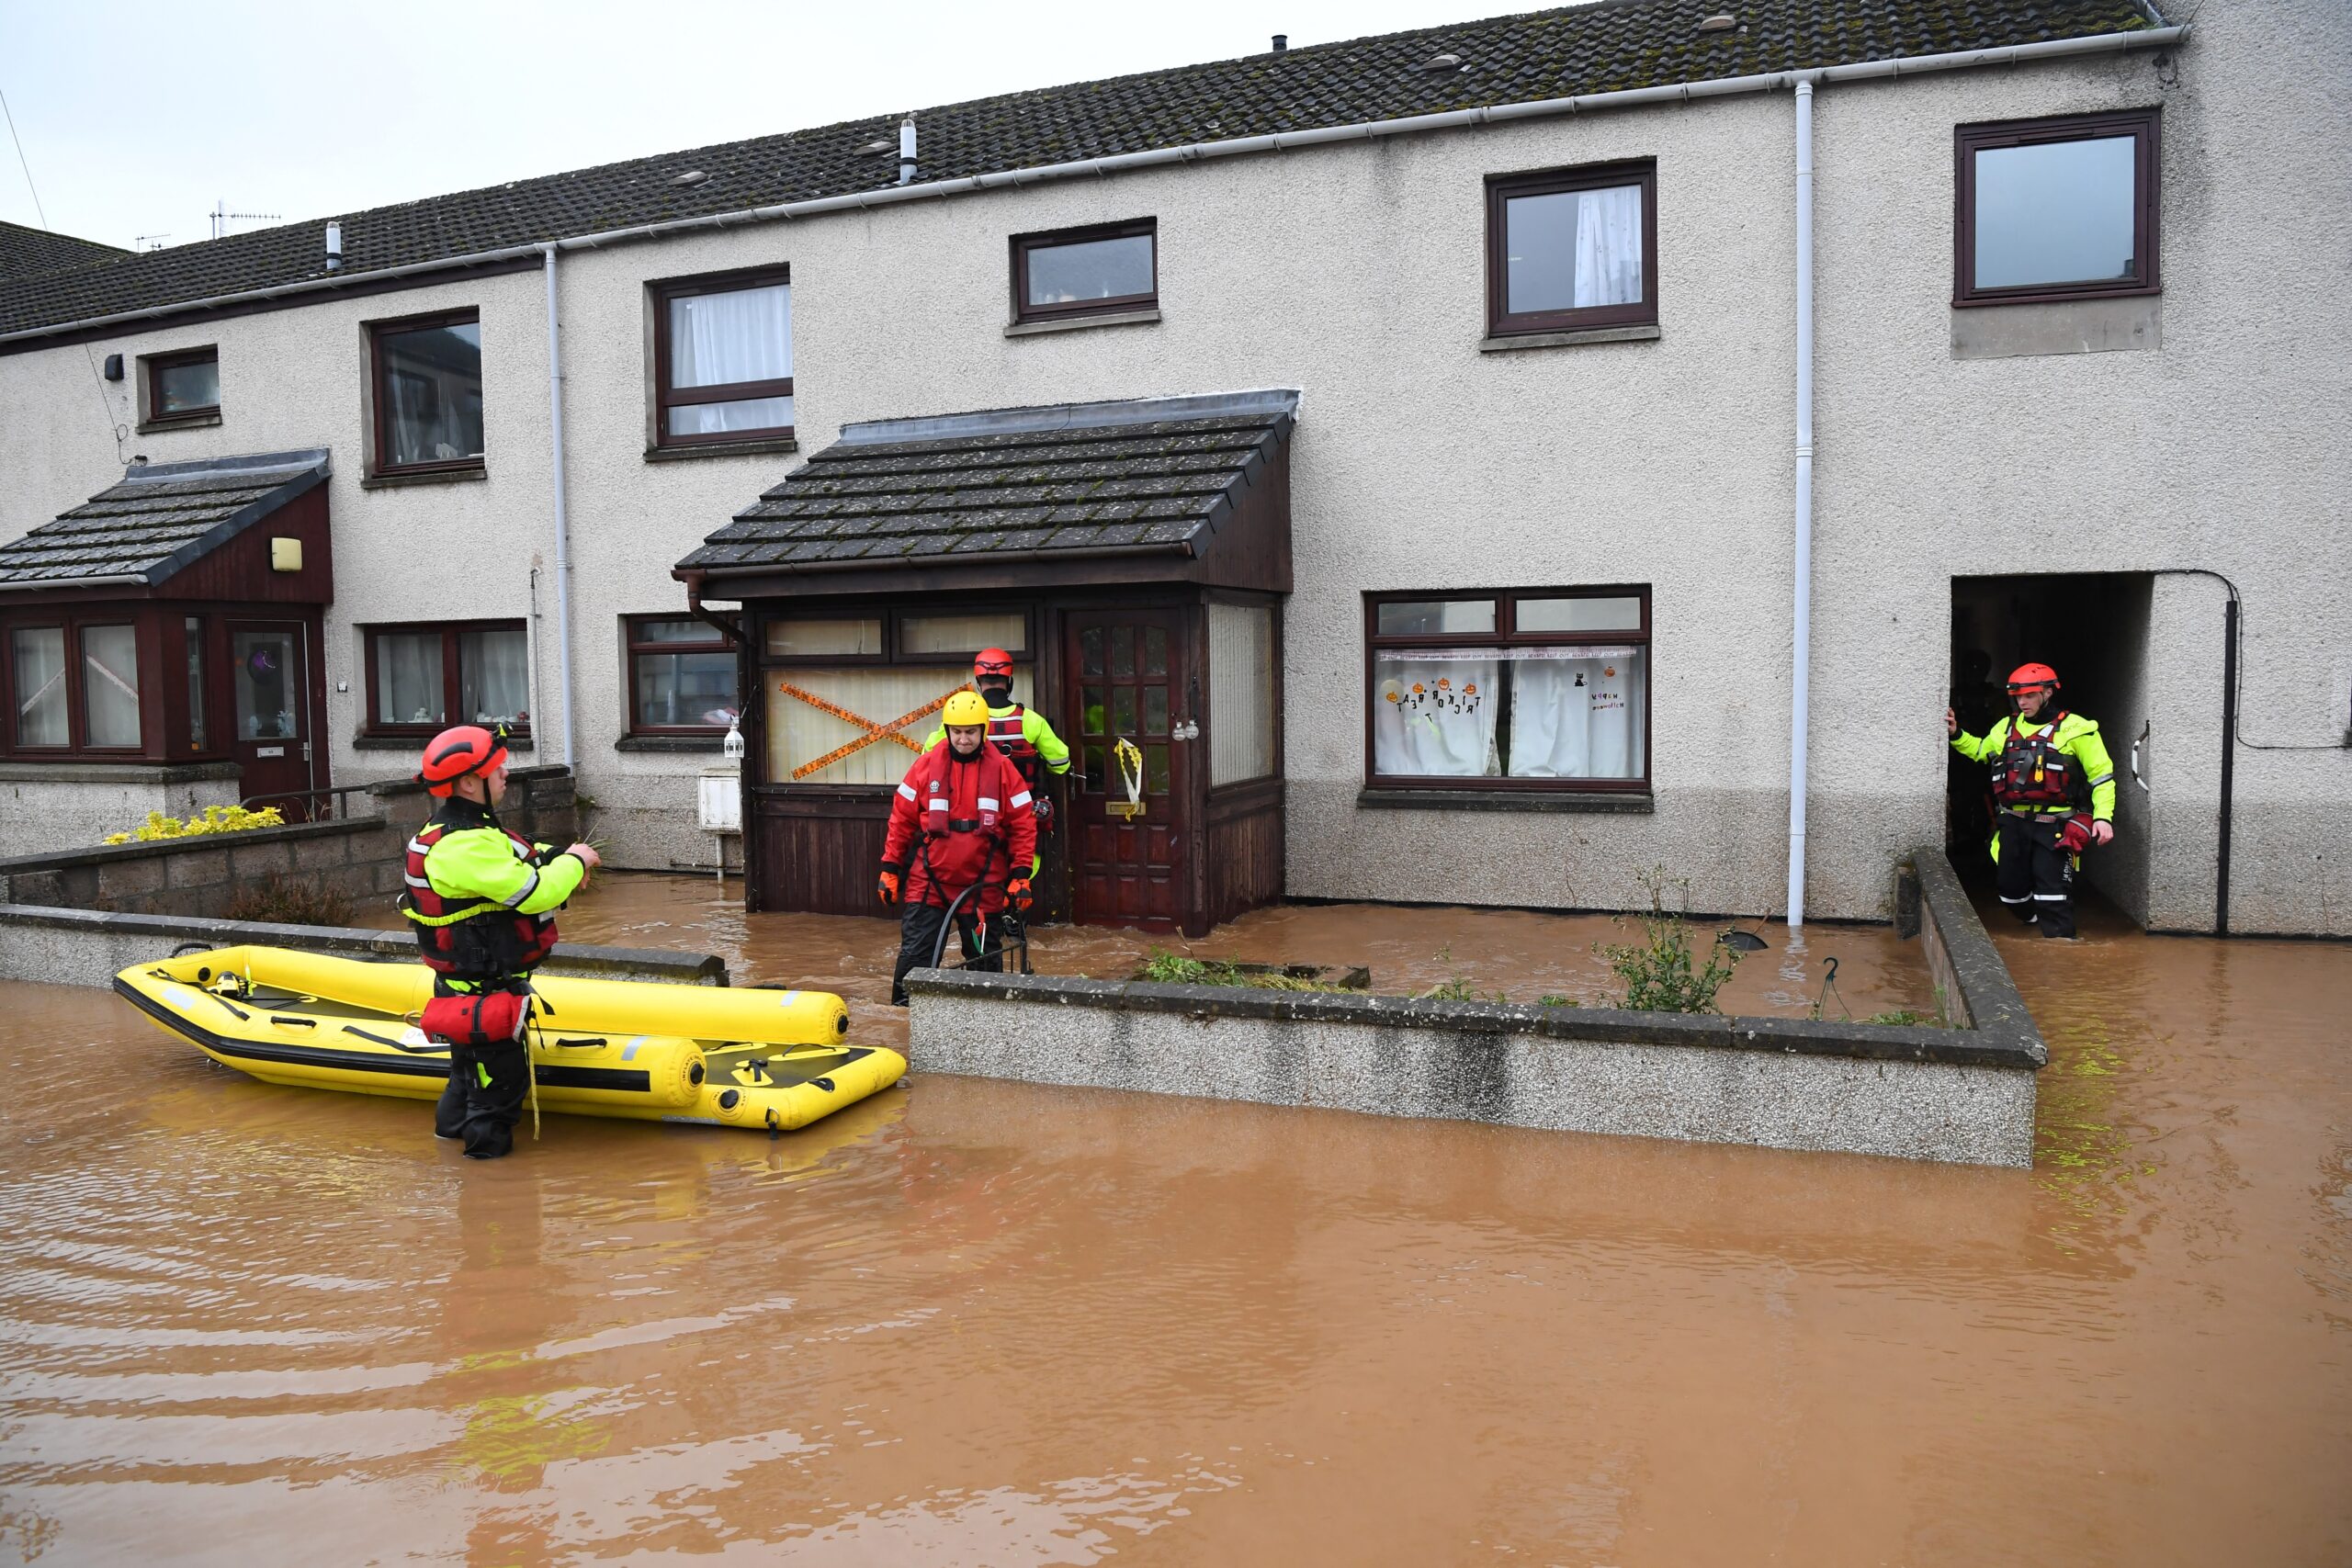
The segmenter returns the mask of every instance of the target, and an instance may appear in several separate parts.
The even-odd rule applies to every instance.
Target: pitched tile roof
[[[679,564],[680,570],[807,570],[838,566],[898,566],[1069,551],[1204,554],[1261,461],[1287,435],[1297,394],[1279,391],[1021,410],[847,426],[842,441],[816,455]]]
[[[154,586],[326,479],[329,456],[323,449],[132,467],[120,483],[0,547],[0,589],[62,588],[96,578],[136,576]]]
[[[1594,93],[2144,29],[2155,24],[2142,0],[1606,0],[1602,2],[1197,64],[918,110],[921,180],[944,180],[1213,141]],[[895,113],[546,176],[341,216],[345,276],[649,223],[890,187],[898,179]],[[0,333],[324,276],[322,219],[138,254],[0,289]],[[1739,18],[1735,29],[1701,33],[1694,24],[1720,4]],[[709,177],[683,186],[677,177],[696,170]]]
[[[54,231],[0,220],[0,291],[25,278],[133,254],[120,248]]]

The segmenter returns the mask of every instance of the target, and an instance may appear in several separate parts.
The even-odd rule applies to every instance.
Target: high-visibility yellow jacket
[[[548,844],[530,845],[487,822],[471,828],[451,825],[424,855],[424,874],[445,900],[475,900],[522,915],[539,915],[557,909],[578,889],[586,874],[585,863],[571,854],[551,854]]]
[[[1067,773],[1069,764],[1069,750],[1046,720],[1034,708],[1023,706],[1022,710],[1022,736],[1037,753],[1046,771],[1054,774]],[[926,752],[944,741],[944,725],[935,727],[922,744]],[[1001,719],[1010,715],[1017,704],[992,707],[989,709],[991,719]]]
[[[2075,713],[2061,714],[2051,740],[2054,749],[2074,758],[2087,789],[2091,816],[2097,820],[2112,822],[2116,794],[2114,766],[2096,722]],[[2050,727],[2006,716],[1996,721],[1982,739],[1961,732],[1950,740],[1953,749],[1973,761],[1995,763],[2009,746],[2013,726],[2018,737],[2032,738]],[[2051,807],[2040,809],[2064,810],[2068,807]]]

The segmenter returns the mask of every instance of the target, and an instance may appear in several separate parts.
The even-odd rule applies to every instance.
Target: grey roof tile
[[[2143,29],[2154,23],[2137,0],[1742,0],[1737,29],[1702,34],[1693,24],[1711,6],[1682,0],[1608,1],[1299,48],[917,110],[922,181],[951,179],[1152,149],[1569,96]],[[890,187],[898,180],[896,113],[559,174],[341,216],[345,276],[593,232]],[[153,252],[114,254],[17,277],[0,271],[0,332],[18,331],[323,277],[322,218]],[[1458,55],[1458,69],[1425,70],[1438,53]],[[690,186],[672,183],[689,169],[710,176]],[[878,139],[890,152],[862,152]]]
[[[971,556],[1075,548],[1162,548],[1199,541],[1209,515],[1238,497],[1253,464],[1289,427],[1293,404],[1286,394],[1235,394],[1252,412],[1135,423],[1160,404],[1116,405],[1123,419],[1094,425],[965,434],[909,441],[844,440],[820,452],[715,533],[680,565],[682,570],[823,561]],[[1059,411],[1027,411],[1050,423]],[[999,411],[999,415],[1019,422],[1024,411]]]
[[[105,577],[139,576],[153,586],[236,536],[242,530],[325,479],[329,457],[322,450],[130,468],[121,482],[0,547],[0,589]]]

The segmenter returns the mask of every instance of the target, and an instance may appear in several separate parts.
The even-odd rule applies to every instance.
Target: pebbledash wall
[[[648,280],[788,262],[798,425],[811,450],[851,420],[1282,385],[1303,389],[1292,477],[1297,585],[1284,615],[1291,895],[1611,908],[1638,896],[1627,867],[1666,863],[1709,909],[1779,910],[1785,879],[1792,575],[1792,106],[1782,92],[1227,159],[565,254],[560,265],[581,784],[623,865],[707,857],[692,812],[701,756],[625,751],[620,616],[683,606],[670,565],[799,460],[787,453],[647,462]],[[1823,87],[1816,97],[1818,375],[1809,914],[1883,918],[1890,864],[1941,822],[1951,579],[1978,573],[2218,570],[2245,593],[2244,738],[2324,749],[2344,739],[2352,680],[2352,562],[2340,521],[2352,500],[2352,318],[2323,258],[2352,249],[2352,128],[2326,95],[2352,72],[2352,11],[2327,1],[2206,0],[2186,48]],[[536,761],[560,761],[543,284],[532,271],[121,336],[92,353],[220,344],[223,424],[133,441],[153,460],[325,445],[341,596],[328,619],[333,770],[339,783],[406,772],[411,759],[357,749],[360,625],[435,617],[527,616],[534,634]],[[1630,582],[1654,587],[1653,813],[1363,809],[1363,592]],[[1951,310],[1952,130],[1955,124],[2162,104],[2163,296],[2133,306],[2127,352],[2007,353],[2100,326],[2112,306]],[[1659,338],[1483,354],[1483,176],[1634,157],[1657,161]],[[2220,755],[2222,588],[2204,577],[2159,577],[2149,614],[2145,713],[2101,715],[2119,759],[2145,720],[2151,795],[2124,788],[2123,840],[2101,872],[2132,914],[2160,929],[2211,928]],[[489,476],[469,483],[362,488],[362,321],[464,306],[481,310]],[[2352,933],[2352,881],[2329,849],[2352,840],[2352,753],[2239,750],[2232,919],[2235,930]],[[20,532],[119,478],[115,445],[95,416],[84,347],[0,355],[0,525]],[[1159,218],[1161,321],[1057,333],[1004,336],[1008,234],[1147,215]]]

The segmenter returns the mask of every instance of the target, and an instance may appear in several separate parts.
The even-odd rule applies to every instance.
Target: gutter
[[[354,285],[537,258],[547,248],[594,249],[706,230],[808,217],[1170,164],[1490,124],[1788,89],[1802,77],[1826,83],[1898,78],[1935,72],[2176,45],[2191,30],[2184,25],[2004,47],[1683,83],[1216,141],[783,203],[521,244],[364,272],[351,272],[0,333],[0,345],[171,316],[333,291]]]

